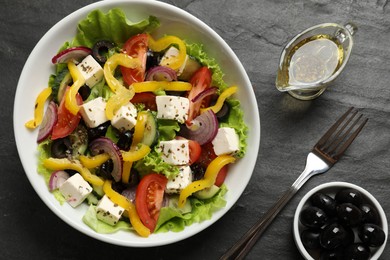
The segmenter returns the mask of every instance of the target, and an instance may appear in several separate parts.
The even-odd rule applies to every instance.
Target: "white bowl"
[[[238,58],[222,38],[203,22],[183,10],[171,5],[156,1],[132,0],[113,0],[97,2],[80,9],[69,15],[56,24],[45,34],[32,51],[24,67],[19,80],[16,93],[14,107],[14,128],[16,142],[20,158],[27,176],[33,187],[42,200],[57,216],[76,229],[99,240],[118,245],[136,247],[146,247],[163,245],[176,242],[187,238],[205,229],[222,217],[233,205],[241,195],[250,180],[257,158],[260,140],[260,121],[256,99],[249,79],[243,67]],[[212,219],[186,227],[184,231],[176,233],[170,232],[158,234],[154,234],[147,238],[141,238],[133,232],[127,232],[121,231],[114,234],[100,234],[96,233],[82,222],[82,218],[87,208],[86,204],[75,209],[66,204],[61,206],[49,191],[42,176],[37,173],[37,131],[30,131],[23,125],[33,117],[33,111],[35,99],[40,91],[47,86],[49,75],[54,72],[54,67],[51,63],[51,59],[63,43],[72,39],[75,35],[78,22],[86,17],[92,10],[99,9],[104,12],[117,7],[122,9],[131,20],[136,21],[146,18],[150,15],[158,17],[162,25],[157,31],[155,36],[160,37],[166,33],[176,35],[190,42],[203,43],[206,51],[218,61],[226,75],[225,80],[230,86],[234,84],[240,87],[237,96],[241,102],[245,120],[249,127],[247,152],[245,157],[232,166],[226,182],[229,190],[226,196],[227,203],[226,207],[214,213]]]
[[[352,188],[357,190],[362,193],[367,203],[374,206],[378,212],[380,217],[380,225],[385,232],[386,238],[382,246],[371,250],[371,259],[374,260],[379,258],[383,251],[385,247],[388,235],[388,228],[387,219],[385,213],[383,209],[379,203],[371,193],[360,187],[356,185],[350,183],[342,182],[330,182],[318,186],[309,191],[301,200],[297,207],[294,217],[293,226],[294,239],[297,246],[300,252],[305,259],[309,260],[313,260],[313,258],[306,249],[302,243],[300,235],[304,228],[304,226],[300,223],[299,218],[301,211],[305,208],[308,203],[309,198],[317,192],[321,191],[323,193],[328,195],[332,197],[340,190],[344,188]]]

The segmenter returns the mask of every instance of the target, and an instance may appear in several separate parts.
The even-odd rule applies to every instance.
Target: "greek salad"
[[[228,86],[223,80],[223,74],[218,64],[203,51],[202,45],[189,42],[169,33],[158,39],[153,37],[153,31],[161,25],[157,17],[151,16],[144,20],[135,23],[131,22],[120,9],[113,9],[105,13],[95,10],[79,23],[77,34],[73,40],[64,44],[52,59],[54,72],[49,78],[48,86],[36,98],[34,118],[25,124],[27,128],[38,129],[38,172],[44,176],[49,189],[60,203],[67,203],[74,208],[86,203],[90,205],[83,218],[84,223],[99,233],[111,233],[120,230],[133,230],[144,238],[155,232],[180,231],[192,223],[210,219],[213,212],[225,206],[224,194],[228,191],[224,181],[230,165],[245,155],[247,129],[239,101],[234,97],[240,86]]]

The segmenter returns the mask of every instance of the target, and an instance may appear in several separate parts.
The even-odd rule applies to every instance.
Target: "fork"
[[[348,111],[341,116],[320,139],[314,146],[312,150],[307,157],[305,169],[292,185],[268,211],[265,215],[254,224],[251,229],[240,238],[219,260],[236,259],[244,259],[259,238],[274,219],[287,203],[297,192],[308,179],[315,175],[326,172],[337,162],[360,132],[368,120],[368,118],[362,119],[363,115],[361,114],[356,118],[358,111],[351,107]]]

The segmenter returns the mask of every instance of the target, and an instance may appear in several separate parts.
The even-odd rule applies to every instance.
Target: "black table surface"
[[[357,107],[370,118],[364,130],[342,159],[328,173],[314,177],[304,186],[281,212],[249,254],[247,259],[303,259],[293,241],[292,228],[293,216],[299,201],[307,191],[322,183],[333,181],[347,181],[363,187],[375,196],[386,212],[390,212],[389,188],[390,189],[390,6],[386,0],[370,1],[314,0],[307,1],[225,0],[179,0],[165,1],[187,11],[202,20],[212,28],[228,43],[244,65],[255,91],[261,120],[261,143],[256,166],[249,184],[240,199],[224,217],[207,229],[183,241],[174,244],[152,248],[127,248],[104,243],[80,233],[65,223],[49,210],[36,194],[25,175],[17,152],[13,130],[13,105],[18,79],[29,54],[42,36],[57,22],[77,9],[93,2],[89,0],[50,1],[46,0],[1,0],[0,17],[1,110],[0,117],[1,142],[0,219],[0,259],[216,259],[247,231],[255,222],[292,183],[303,169],[307,153],[329,125],[350,106]],[[279,57],[284,45],[296,34],[308,27],[325,22],[334,22],[343,24],[352,20],[358,27],[352,55],[347,66],[341,75],[322,96],[312,101],[299,101],[284,93],[278,92],[274,85]],[[381,259],[390,259],[390,247],[386,246]]]

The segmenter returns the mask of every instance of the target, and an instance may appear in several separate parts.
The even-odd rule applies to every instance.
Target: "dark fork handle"
[[[329,165],[324,162],[321,158],[310,152],[307,157],[305,169],[299,176],[289,189],[283,193],[281,197],[267,212],[263,217],[259,219],[251,229],[231,248],[220,258],[221,260],[242,259],[247,255],[250,250],[269,225],[274,219],[277,215],[284,207],[302,186],[306,181],[314,175],[325,172],[329,169]]]
[[[282,196],[267,212],[243,237],[220,258],[220,260],[243,259],[247,255],[258,239],[277,215],[284,207],[287,203],[295,194],[298,190],[292,185]]]

